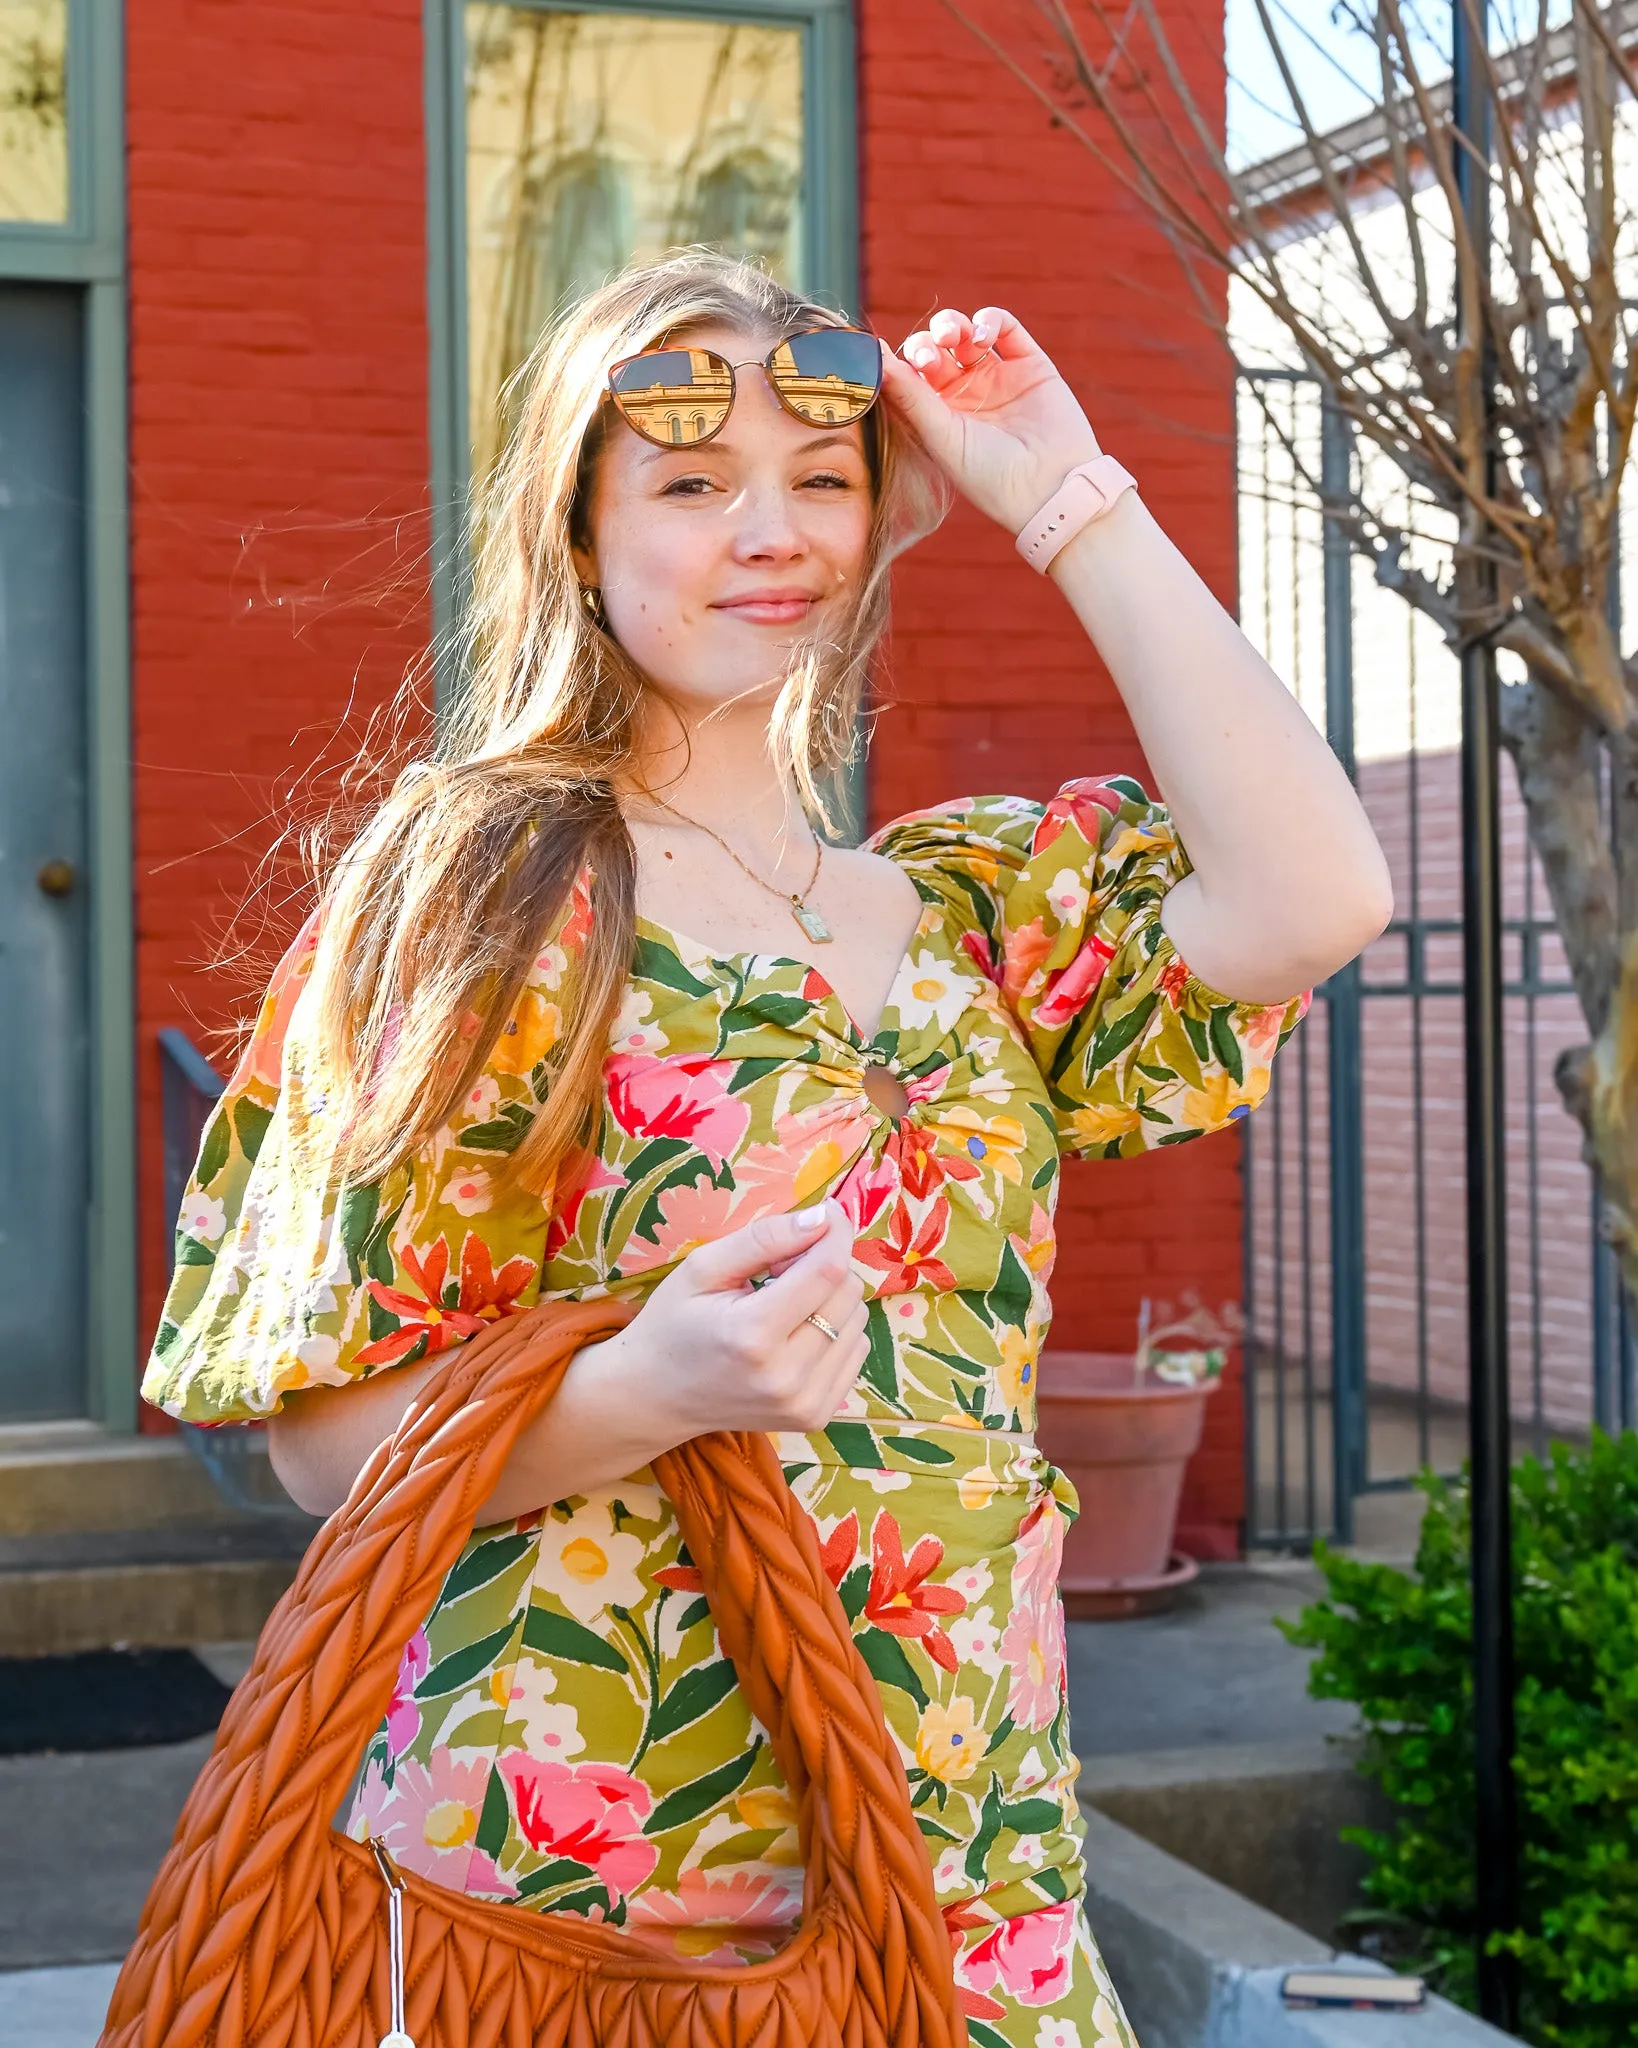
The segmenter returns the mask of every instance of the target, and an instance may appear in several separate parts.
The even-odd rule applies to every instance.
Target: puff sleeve
[[[1167,811],[1128,776],[1068,782],[1047,805],[1004,796],[970,799],[910,815],[879,832],[870,844],[908,871],[925,900],[941,903],[965,950],[999,989],[1046,1082],[1063,1149],[1096,1157],[1118,1157],[1200,1136],[1248,1114],[1268,1092],[1272,1056],[1309,1007],[1307,993],[1271,1007],[1235,1001],[1206,986],[1184,963],[1161,925],[1160,903],[1191,868]]]
[[[545,1090],[545,1060],[561,1020],[554,996],[566,964],[562,944],[547,944],[483,1072],[452,1118],[418,1154],[374,1184],[349,1184],[334,1170],[340,1132],[305,1032],[302,998],[318,941],[316,912],[273,974],[247,1046],[207,1125],[178,1218],[175,1269],[142,1383],[143,1398],[175,1417],[204,1424],[259,1420],[277,1411],[288,1393],[313,1385],[339,1385],[446,1350],[491,1322],[534,1305],[540,1293],[550,1198],[498,1185],[494,1169],[526,1132]]]

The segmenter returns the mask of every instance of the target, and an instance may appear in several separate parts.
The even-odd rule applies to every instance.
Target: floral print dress
[[[546,1199],[499,1189],[492,1170],[537,1113],[564,975],[593,914],[583,886],[459,1113],[426,1150],[375,1186],[343,1186],[328,1170],[335,1123],[304,1042],[300,996],[314,943],[311,926],[280,964],[246,1053],[207,1129],[179,1222],[178,1261],[143,1392],[171,1414],[209,1424],[266,1417],[293,1388],[342,1383],[436,1353],[543,1298],[641,1297],[692,1248],[752,1219],[834,1195],[852,1219],[869,1301],[869,1357],[843,1411],[822,1431],[777,1440],[898,1741],[952,1940],[972,2040],[983,2048],[1134,2048],[1087,1925],[1057,1573],[1074,1491],[1037,1448],[1033,1431],[1061,1153],[1113,1159],[1222,1128],[1262,1099],[1272,1056],[1305,1007],[1236,1004],[1194,978],[1161,930],[1160,899],[1189,868],[1167,814],[1127,777],[1071,783],[1051,803],[974,799],[900,818],[871,843],[910,874],[925,906],[874,1037],[866,1041],[820,973],[790,957],[716,954],[644,920],[607,1059],[600,1141]],[[610,1919],[693,1958],[749,1959],[779,1946],[799,1916],[802,1880],[793,1807],[766,1738],[740,1695],[667,1501],[648,1471],[474,1535],[405,1655],[390,1711],[368,1750],[350,1827],[377,1833],[405,1865],[460,1892]],[[897,1075],[909,1105],[896,1121],[865,1092],[871,1064]]]

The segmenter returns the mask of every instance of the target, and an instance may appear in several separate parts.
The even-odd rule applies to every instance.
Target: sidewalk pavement
[[[168,1845],[178,1811],[211,1743],[203,1737],[180,1745],[93,1754],[0,1759],[0,1804],[11,1841],[29,1851],[0,1861],[0,2048],[94,2048],[119,1958],[131,1939],[150,1878]],[[1274,1614],[1293,1615],[1319,1589],[1318,1573],[1302,1562],[1207,1568],[1171,1613],[1130,1622],[1068,1624],[1068,1665],[1074,1743],[1081,1758],[1318,1738],[1347,1731],[1353,1715],[1345,1703],[1310,1701],[1305,1690],[1307,1658],[1286,1646],[1271,1624]],[[225,1683],[235,1683],[249,1661],[247,1645],[211,1645],[200,1652]]]

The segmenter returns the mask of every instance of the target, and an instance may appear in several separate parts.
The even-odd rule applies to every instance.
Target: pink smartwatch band
[[[1019,553],[1037,571],[1044,573],[1060,551],[1087,525],[1107,513],[1123,492],[1136,486],[1136,479],[1112,456],[1101,454],[1071,470],[1060,488],[1019,532],[1016,543]]]

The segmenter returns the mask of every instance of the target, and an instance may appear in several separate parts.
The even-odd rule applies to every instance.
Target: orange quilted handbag
[[[618,1328],[631,1310],[608,1301],[536,1308],[468,1341],[427,1385],[317,1538],[267,1625],[181,1818],[113,1994],[100,2048],[662,2048],[964,2048],[967,2037],[927,1855],[877,1690],[767,1436],[751,1433],[700,1436],[655,1461],[753,1714],[767,1731],[797,1805],[806,1876],[801,1927],[768,1961],[725,1968],[668,1956],[612,1925],[467,1898],[398,1869],[377,1844],[356,1844],[329,1825],[362,1753],[388,1706],[405,1643],[427,1614],[517,1436],[553,1395],[576,1349]]]

